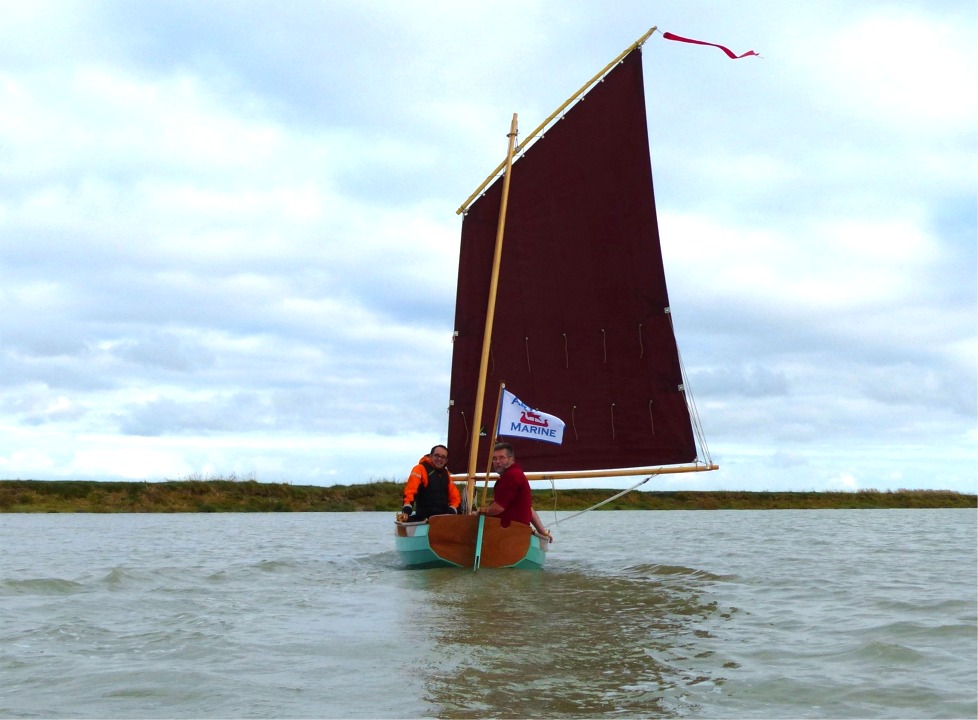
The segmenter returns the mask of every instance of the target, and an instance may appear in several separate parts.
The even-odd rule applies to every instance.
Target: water
[[[390,513],[174,515],[0,515],[0,716],[59,718],[396,718],[429,717],[970,718],[978,717],[978,627],[976,514],[973,510],[593,512],[559,525],[545,571],[403,570],[394,551]]]

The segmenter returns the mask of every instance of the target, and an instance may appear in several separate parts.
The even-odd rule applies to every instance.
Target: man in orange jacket
[[[448,448],[443,445],[435,445],[429,454],[421,458],[410,474],[404,489],[402,515],[405,521],[414,522],[424,521],[430,516],[440,514],[456,514],[462,499],[446,467],[448,458]],[[412,514],[412,502],[414,507]]]

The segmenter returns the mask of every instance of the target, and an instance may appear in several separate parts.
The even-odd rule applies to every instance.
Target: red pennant
[[[731,50],[724,46],[718,44],[691,39],[679,36],[666,31],[663,35],[665,39],[694,44],[716,47],[720,49],[731,59],[739,59],[748,56],[760,56],[755,51],[751,50],[740,55],[734,54]]]

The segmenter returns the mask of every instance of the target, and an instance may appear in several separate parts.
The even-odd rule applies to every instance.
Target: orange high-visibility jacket
[[[426,465],[430,465],[431,461],[429,456],[425,454],[411,472],[405,486],[403,500],[403,505],[412,505],[420,487],[428,485],[428,473]],[[457,510],[461,502],[461,496],[450,475],[446,468],[448,504]]]

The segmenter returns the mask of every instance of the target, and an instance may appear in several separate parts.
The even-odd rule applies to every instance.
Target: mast
[[[473,507],[476,468],[483,407],[483,402],[491,343],[500,264],[501,260],[513,156],[516,144],[517,128],[517,114],[513,113],[510,131],[508,135],[508,148],[496,236],[490,285],[477,388],[476,400],[467,469],[466,503],[469,508]]]

